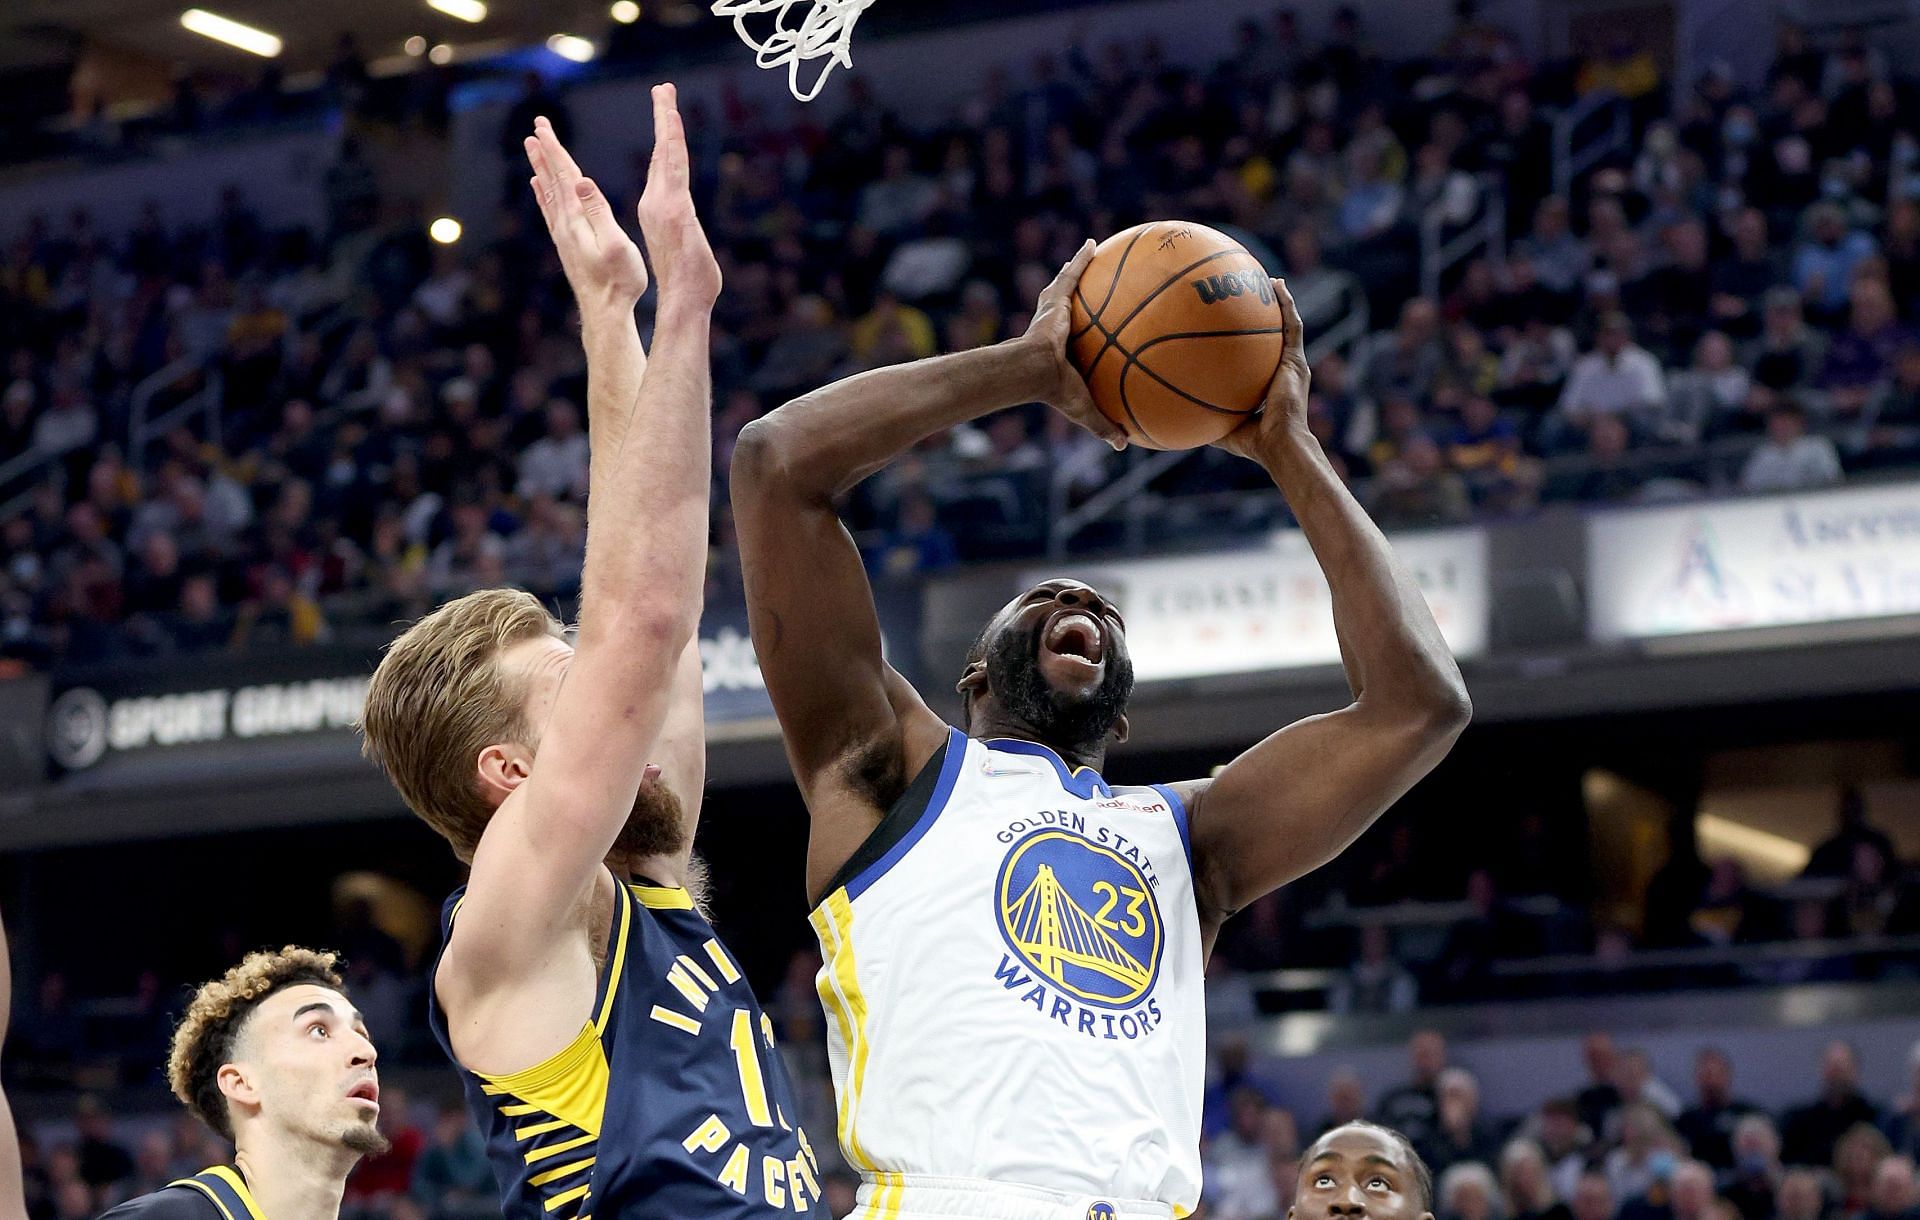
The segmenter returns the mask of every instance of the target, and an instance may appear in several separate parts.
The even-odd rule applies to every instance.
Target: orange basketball
[[[1161,221],[1126,229],[1101,243],[1073,295],[1069,357],[1086,380],[1096,405],[1138,444],[1155,449],[1186,449],[1208,444],[1226,435],[1258,409],[1282,359],[1283,317],[1266,270],[1243,246],[1219,231],[1189,222]]]

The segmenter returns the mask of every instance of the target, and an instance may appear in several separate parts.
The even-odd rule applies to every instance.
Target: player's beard
[[[990,644],[986,657],[988,688],[1005,710],[1034,728],[1044,739],[1044,743],[1065,753],[1086,754],[1099,749],[1125,711],[1134,682],[1133,666],[1124,651],[1110,646],[1101,683],[1087,697],[1065,695],[1051,687],[1041,670],[1039,656],[1045,620],[1026,633],[1011,629],[1002,631]]]
[[[348,1127],[341,1137],[341,1144],[348,1150],[364,1156],[377,1156],[385,1153],[391,1146],[390,1141],[373,1122],[363,1122]]]
[[[612,853],[629,862],[635,862],[650,857],[675,855],[685,847],[687,836],[681,801],[671,788],[657,778],[643,781],[637,793],[633,807],[614,845]]]

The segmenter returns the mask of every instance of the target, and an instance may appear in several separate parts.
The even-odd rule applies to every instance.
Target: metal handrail
[[[1504,262],[1506,233],[1505,199],[1499,183],[1490,174],[1478,177],[1481,201],[1478,213],[1450,238],[1446,236],[1445,201],[1437,201],[1427,209],[1420,221],[1422,294],[1431,299],[1438,299],[1444,274],[1460,263],[1485,251],[1491,254],[1496,262]]]
[[[1371,331],[1370,307],[1364,290],[1357,278],[1346,286],[1343,301],[1346,310],[1339,318],[1312,337],[1307,346],[1307,355],[1310,365],[1335,352],[1350,358],[1354,349]]]
[[[1491,971],[1500,976],[1515,977],[1561,974],[1597,974],[1614,975],[1638,969],[1680,968],[1718,965],[1739,966],[1762,965],[1779,962],[1886,953],[1920,954],[1920,935],[1885,936],[1881,935],[1842,939],[1770,942],[1741,945],[1691,947],[1655,950],[1639,950],[1617,960],[1599,958],[1591,954],[1562,954],[1492,962]]]
[[[1618,149],[1628,146],[1631,140],[1630,118],[1627,103],[1612,93],[1593,93],[1554,116],[1552,128],[1554,194],[1565,196],[1576,177]],[[1576,147],[1576,136],[1591,118],[1604,114],[1607,118],[1607,127],[1600,137]]]
[[[1068,508],[1066,482],[1057,475],[1050,480],[1047,554],[1050,559],[1062,559],[1070,542],[1083,530],[1123,508],[1128,511],[1130,530],[1138,535],[1147,517],[1146,507],[1160,498],[1146,492],[1153,481],[1191,456],[1196,451],[1145,451],[1130,447],[1127,469],[1077,507]],[[1310,340],[1306,351],[1310,364],[1335,351],[1346,355],[1369,332],[1370,316],[1366,294],[1357,282],[1344,293],[1345,314]]]
[[[62,455],[50,455],[29,447],[29,449],[0,465],[0,492],[21,482],[29,484],[21,491],[0,503],[0,517],[6,516],[31,497],[38,480],[27,477],[53,467]]]
[[[183,357],[143,379],[132,393],[129,414],[127,464],[137,474],[146,474],[146,449],[156,438],[199,415],[206,416],[209,441],[217,445],[222,441],[220,404],[222,399],[223,381],[216,368],[201,390],[155,419],[149,419],[150,404],[157,393],[192,371],[210,366],[211,362],[198,357]]]

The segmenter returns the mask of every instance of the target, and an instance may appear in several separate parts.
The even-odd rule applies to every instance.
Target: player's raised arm
[[[640,351],[631,313],[643,281],[632,275],[576,280],[589,354],[589,418],[617,415],[639,385],[626,435],[595,471],[576,650],[552,649],[533,665],[567,666],[549,709],[531,708],[541,765],[533,770],[525,758],[482,754],[481,770],[497,767],[514,787],[480,838],[460,922],[444,963],[465,979],[508,977],[547,961],[556,937],[600,876],[668,726],[679,674],[699,620],[707,543],[710,466],[709,317],[720,288],[719,269],[692,207],[686,147],[671,85],[654,89],[655,150],[638,214],[660,290],[653,351],[642,383],[633,357]],[[617,244],[618,225],[606,209],[580,207],[596,193],[556,176],[556,209],[555,239],[566,259],[570,244],[593,236],[603,248]]]
[[[594,181],[583,173],[543,116],[524,144],[533,173],[530,183],[580,311],[583,341],[592,380],[588,403],[589,491],[606,485],[628,435],[646,367],[646,355],[634,321],[634,307],[649,285],[646,265],[637,246],[618,221],[608,200]],[[705,778],[704,696],[697,639],[690,639],[675,670],[666,723],[649,760],[661,768],[663,780],[681,802],[687,832],[681,860],[689,856]]]
[[[1094,250],[1089,241],[1042,294],[1027,334],[999,345],[859,374],[797,399],[742,430],[732,464],[732,491],[752,636],[782,730],[788,755],[814,821],[807,876],[816,895],[943,740],[945,727],[907,683],[884,662],[877,613],[857,548],[835,513],[835,499],[922,440],[966,421],[1024,402],[1048,401],[1116,444],[1125,443],[1122,434],[1093,408],[1084,384],[1065,358],[1069,294]]]
[[[1261,414],[1219,443],[1265,467],[1285,495],[1331,587],[1334,618],[1353,698],[1349,707],[1287,726],[1236,758],[1214,778],[1175,786],[1189,808],[1198,897],[1209,936],[1234,910],[1331,860],[1441,759],[1470,719],[1471,707],[1461,674],[1415,581],[1328,463],[1307,425],[1308,370],[1298,312],[1282,281],[1275,281],[1287,328],[1287,351]]]

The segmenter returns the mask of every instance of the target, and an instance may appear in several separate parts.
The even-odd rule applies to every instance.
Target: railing
[[[1307,354],[1310,365],[1330,354],[1335,353],[1350,359],[1355,348],[1371,331],[1370,309],[1365,291],[1358,278],[1354,277],[1346,283],[1341,301],[1342,313],[1338,319],[1322,329],[1309,340]]]
[[[59,455],[47,455],[32,448],[0,465],[0,520],[9,517],[22,508],[32,497],[40,482],[35,476],[41,474],[53,466],[59,459]]]
[[[1627,147],[1631,140],[1630,114],[1626,102],[1614,95],[1596,93],[1586,97],[1557,115],[1552,124],[1553,176],[1555,194],[1566,195],[1575,179],[1609,155]]]
[[[1489,174],[1478,179],[1479,205],[1473,218],[1455,227],[1449,223],[1450,203],[1444,198],[1431,205],[1420,219],[1420,257],[1422,294],[1431,299],[1439,299],[1445,274],[1468,259],[1488,254],[1497,262],[1504,261],[1506,234],[1505,197],[1499,183]]]
[[[217,446],[221,442],[222,423],[220,407],[222,399],[222,380],[217,371],[211,372],[201,389],[155,419],[150,416],[153,400],[160,392],[196,371],[214,367],[202,357],[188,356],[175,361],[143,379],[131,394],[126,462],[136,473],[145,474],[147,448],[156,439],[163,437],[174,428],[202,416],[206,421],[206,439]]]
[[[1155,480],[1192,456],[1194,451],[1153,451],[1130,447],[1126,452],[1126,470],[1084,502],[1071,508],[1068,503],[1070,490],[1065,480],[1056,476],[1050,481],[1047,556],[1055,560],[1063,557],[1074,539],[1093,525],[1124,511],[1127,546],[1138,551],[1145,543],[1145,528],[1162,498],[1147,491]],[[1336,352],[1347,356],[1370,329],[1370,316],[1366,295],[1356,280],[1346,291],[1342,302],[1345,312],[1310,341],[1306,352],[1310,363]]]

